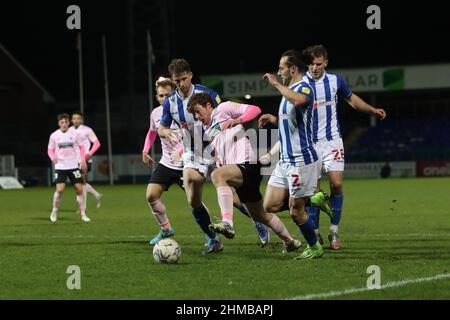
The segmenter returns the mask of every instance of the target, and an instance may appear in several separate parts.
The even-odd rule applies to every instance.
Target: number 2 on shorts
[[[292,186],[294,188],[298,188],[299,186],[299,181],[300,177],[299,174],[294,173],[290,175],[293,179]]]

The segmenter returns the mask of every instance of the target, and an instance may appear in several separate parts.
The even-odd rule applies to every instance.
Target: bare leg
[[[275,213],[280,212],[287,209],[285,205],[286,202],[289,197],[289,193],[288,189],[284,189],[275,187],[270,185],[268,185],[265,193],[263,206],[264,206],[265,211],[271,213]]]

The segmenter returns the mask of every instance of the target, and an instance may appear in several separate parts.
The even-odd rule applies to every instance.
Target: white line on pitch
[[[306,300],[326,298],[335,297],[350,294],[362,292],[376,290],[374,291],[404,286],[411,284],[415,284],[423,282],[427,282],[439,280],[446,279],[450,278],[450,272],[445,274],[439,274],[435,276],[422,278],[402,280],[400,281],[389,282],[384,285],[382,285],[380,289],[370,289],[366,287],[358,288],[353,288],[347,289],[340,291],[333,291],[324,293],[310,294],[288,298],[286,300]]]
[[[51,235],[39,234],[35,235],[25,234],[16,234],[12,235],[1,235],[0,239],[24,238],[124,238],[122,237],[131,238],[145,238],[151,235],[132,235],[124,236],[120,235],[116,236],[98,235]],[[441,237],[448,238],[448,234],[427,234],[412,233],[408,234],[365,234],[363,238],[372,237],[415,237],[424,238]],[[199,236],[197,235],[178,235],[178,237],[187,238],[194,238]],[[240,238],[250,238],[255,236],[246,234],[247,235],[239,235]],[[359,240],[360,236],[351,237]]]

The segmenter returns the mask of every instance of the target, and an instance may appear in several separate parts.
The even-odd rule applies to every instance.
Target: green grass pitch
[[[205,239],[192,217],[183,192],[175,185],[163,197],[182,252],[179,263],[174,265],[157,264],[147,241],[158,232],[158,227],[145,201],[145,185],[121,186],[96,186],[104,195],[102,208],[96,210],[94,198],[90,196],[88,202],[90,224],[84,224],[79,220],[73,188],[68,189],[64,195],[58,221],[53,225],[49,220],[53,188],[33,188],[15,191],[0,191],[0,299],[283,299],[296,298],[361,299],[450,299],[450,178],[433,179],[345,180],[345,200],[340,232],[344,248],[339,251],[324,250],[323,258],[310,261],[293,260],[295,253],[283,254],[281,241],[272,234],[270,248],[260,248],[257,244],[256,232],[250,220],[235,211],[235,227],[237,234],[233,240],[223,239],[225,246],[223,253],[204,256],[200,255]],[[366,287],[368,276],[367,267],[371,265],[378,265],[381,270],[381,285],[394,284],[378,290],[352,290]],[[70,264],[81,268],[81,290],[68,290],[65,283],[70,275],[65,272]],[[220,216],[214,188],[208,184],[204,191],[204,199],[214,220]],[[285,212],[279,215],[293,235],[305,243],[297,228]],[[321,232],[326,237],[329,224],[327,217],[321,214]],[[432,278],[442,274],[445,278]],[[420,282],[421,277],[429,280]],[[404,279],[412,282],[401,283]]]

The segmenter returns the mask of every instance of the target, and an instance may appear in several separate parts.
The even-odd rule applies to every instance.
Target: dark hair
[[[173,90],[172,91],[176,89],[176,85],[171,79],[167,78],[160,77],[156,82],[155,85],[156,88],[161,87],[162,87],[171,86],[169,87]]]
[[[57,120],[58,122],[63,119],[65,119],[70,120],[70,116],[66,113],[62,113],[57,115]]]
[[[168,67],[168,72],[169,70],[170,75],[174,75],[183,73],[184,72],[191,72],[190,66],[188,62],[184,59],[172,59],[172,60]]]
[[[297,66],[297,67],[300,71],[304,69],[305,69],[306,66],[302,55],[299,51],[295,50],[287,50],[280,56],[283,57],[287,57],[287,61],[285,62],[289,65],[287,66]]]
[[[215,107],[213,99],[209,93],[205,92],[201,92],[193,95],[188,102],[187,110],[191,113],[193,114],[195,113],[194,108],[198,104],[204,107],[205,107],[208,102],[210,103],[213,108]]]
[[[304,50],[303,49],[303,54],[306,60],[304,61],[308,64],[311,64],[314,59],[315,58],[322,57],[326,60],[328,59],[328,55],[327,50],[324,46],[320,44],[321,45],[314,45],[310,46]]]
[[[80,115],[83,119],[84,117],[84,115],[81,111],[77,110],[73,112],[72,111],[72,116],[75,115]]]

